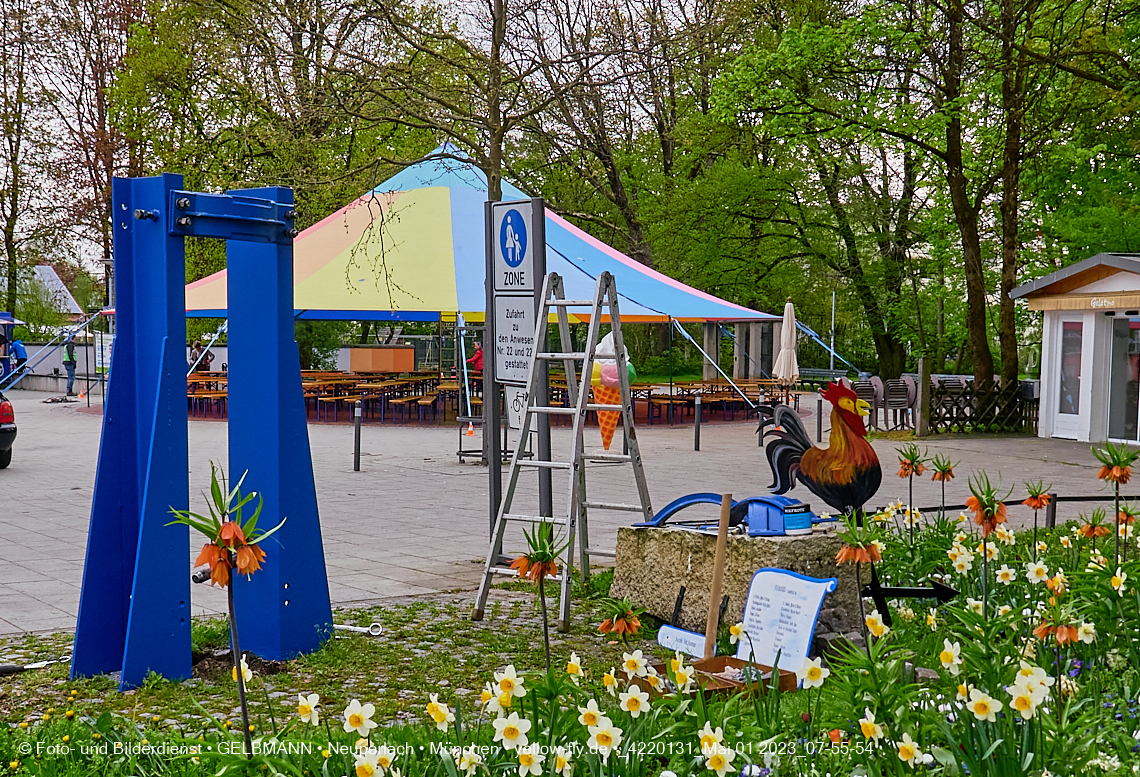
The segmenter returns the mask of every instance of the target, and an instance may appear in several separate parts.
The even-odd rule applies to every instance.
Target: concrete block
[[[666,621],[671,618],[680,586],[685,586],[686,592],[678,626],[702,633],[706,625],[716,541],[716,535],[669,528],[621,527],[618,531],[614,579],[611,596],[628,598],[651,614]],[[835,533],[833,523],[806,536],[754,537],[733,534],[728,537],[723,592],[730,597],[724,621],[731,624],[741,620],[749,586],[755,573],[762,568],[778,568],[821,579],[835,577],[838,581],[837,590],[825,596],[817,632],[848,633],[859,629],[854,564],[835,565],[835,557],[843,542]],[[867,579],[871,571],[863,570]]]

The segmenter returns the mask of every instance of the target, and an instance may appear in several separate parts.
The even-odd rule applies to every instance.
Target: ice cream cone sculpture
[[[595,404],[622,405],[615,350],[612,332],[600,341],[596,350],[597,360],[594,364],[591,376],[591,383]],[[598,411],[597,415],[604,448],[609,450],[621,413],[620,411]],[[633,365],[628,362],[628,351],[626,354],[628,375],[631,382],[635,376]]]
[[[597,416],[602,438],[603,445],[606,450],[610,448],[621,413],[617,411],[598,411]],[[594,403],[619,405],[621,402],[620,388],[601,385],[593,386]]]

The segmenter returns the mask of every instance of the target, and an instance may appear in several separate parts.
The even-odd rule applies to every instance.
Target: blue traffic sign
[[[501,224],[500,233],[500,249],[504,260],[511,268],[516,268],[524,261],[527,245],[527,233],[525,220],[517,210],[512,207],[505,215]]]

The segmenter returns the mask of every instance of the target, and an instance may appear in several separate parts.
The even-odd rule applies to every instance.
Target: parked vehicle
[[[12,447],[17,434],[17,429],[14,418],[14,411],[11,402],[6,399],[3,394],[0,394],[0,469],[8,467],[12,458]]]

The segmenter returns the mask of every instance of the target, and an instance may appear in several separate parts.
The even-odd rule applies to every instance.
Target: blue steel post
[[[258,525],[267,530],[286,518],[284,527],[265,543],[267,558],[262,570],[247,580],[238,576],[234,591],[241,648],[264,658],[278,660],[315,650],[332,632],[332,618],[302,391],[299,358],[294,333],[292,242],[227,242],[227,262],[229,313],[229,471],[233,483],[248,469],[244,490],[256,489],[266,500]],[[227,192],[233,196],[264,198],[290,210],[294,199],[290,188],[266,188]]]
[[[189,499],[185,384],[184,241],[167,233],[165,212],[171,191],[182,186],[182,176],[167,174],[155,178],[113,180],[113,204],[117,329],[110,383],[108,387],[72,666],[73,678],[122,670],[121,688],[137,687],[151,671],[173,680],[190,677],[190,578],[183,561],[189,558],[188,528],[168,525],[171,507],[186,509]]]

